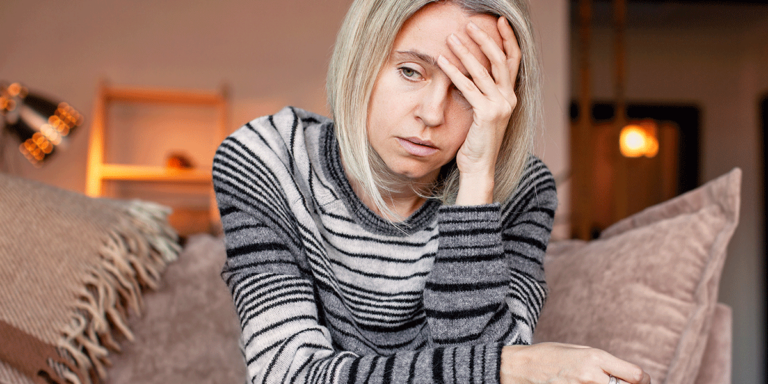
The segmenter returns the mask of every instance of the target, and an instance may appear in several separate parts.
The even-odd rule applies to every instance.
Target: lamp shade
[[[82,124],[83,118],[79,112],[66,103],[53,101],[47,98],[30,92],[18,83],[14,83],[7,86],[0,85],[0,109],[3,115],[5,124],[4,129],[20,141],[19,150],[32,164],[39,166],[51,156],[59,148],[66,146],[68,135],[77,127]]]

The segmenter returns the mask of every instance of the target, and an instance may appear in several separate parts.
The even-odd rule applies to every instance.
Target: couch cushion
[[[697,377],[715,309],[719,282],[728,243],[738,222],[741,173],[738,168],[729,173],[691,192],[645,210],[610,227],[596,240],[590,242],[572,241],[551,244],[545,259],[545,269],[550,292],[534,336],[535,342],[554,341],[586,345],[602,349],[643,367],[657,383],[693,383]]]
[[[718,302],[714,315],[700,369],[697,377],[695,381],[696,384],[731,384],[732,345],[732,311],[730,307]]]
[[[179,260],[168,267],[158,289],[145,297],[146,310],[144,317],[132,317],[128,324],[134,329],[135,341],[125,345],[124,351],[113,359],[114,365],[109,374],[109,384],[125,384],[132,383],[155,384],[218,383],[242,383],[246,381],[245,365],[238,344],[240,328],[231,295],[219,274],[226,257],[223,239],[200,233],[190,238],[179,256]]]

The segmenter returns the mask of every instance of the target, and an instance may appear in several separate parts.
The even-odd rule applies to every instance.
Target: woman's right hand
[[[501,365],[501,384],[533,383],[608,384],[611,376],[631,384],[650,384],[651,380],[649,375],[636,365],[622,360],[604,351],[584,346],[556,343],[541,343],[528,346],[506,346],[502,348]]]

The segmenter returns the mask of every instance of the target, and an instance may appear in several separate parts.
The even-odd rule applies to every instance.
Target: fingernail
[[[439,65],[445,65],[447,63],[447,59],[442,55],[439,55],[437,59]]]
[[[479,30],[479,28],[475,23],[470,21],[468,25],[469,28],[473,30]]]
[[[455,34],[451,34],[449,37],[449,41],[450,41],[455,44],[460,45],[461,45],[461,41],[457,38]]]

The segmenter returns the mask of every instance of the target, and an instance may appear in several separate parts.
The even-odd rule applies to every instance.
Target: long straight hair
[[[406,20],[426,5],[441,0],[355,0],[348,12],[337,37],[327,76],[327,93],[341,154],[348,177],[353,178],[385,217],[399,217],[387,204],[382,192],[391,191],[395,179],[381,159],[370,146],[367,136],[367,125],[370,97],[379,72],[389,56],[397,34]],[[510,198],[516,189],[532,150],[535,134],[541,123],[542,117],[540,64],[535,44],[527,0],[446,0],[459,6],[470,14],[487,14],[508,19],[523,53],[515,87],[518,102],[511,117],[501,145],[495,168],[494,202],[503,202]],[[454,166],[432,189],[432,196],[440,199],[446,204],[454,203],[459,187],[459,170]]]

